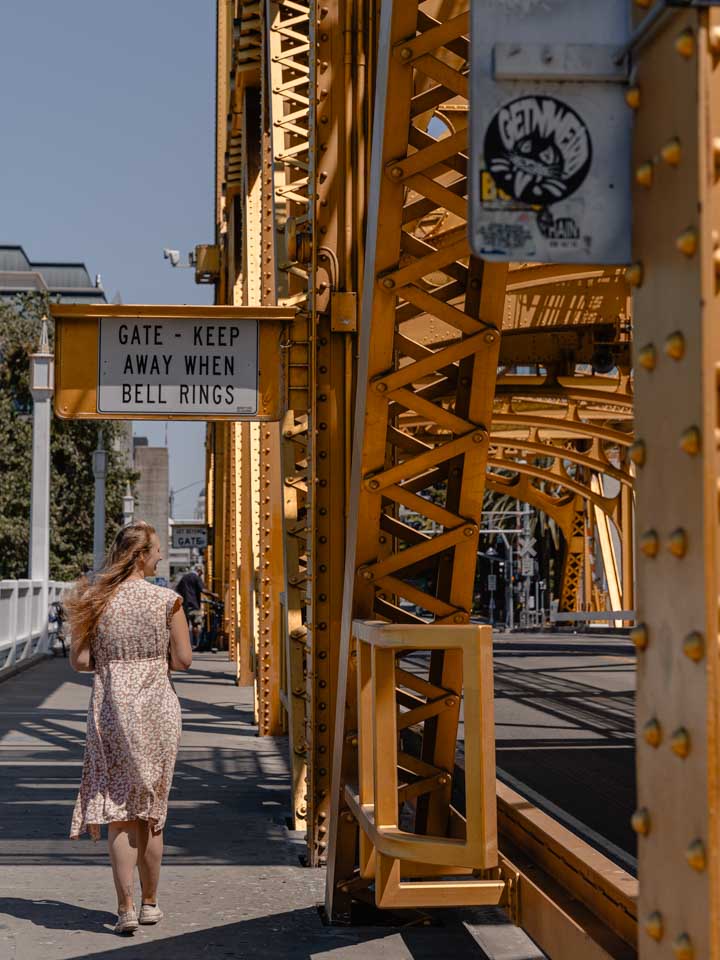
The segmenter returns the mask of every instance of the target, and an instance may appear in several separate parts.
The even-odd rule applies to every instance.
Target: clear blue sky
[[[0,40],[0,98],[2,102],[2,177],[0,181],[0,243],[21,243],[31,260],[84,260],[91,274],[100,273],[109,300],[119,293],[125,303],[209,303],[213,287],[195,285],[192,270],[172,269],[162,256],[164,246],[179,249],[185,259],[196,243],[213,242],[215,2],[202,0],[2,0]],[[168,430],[172,485],[176,490],[203,477],[203,423],[171,424]],[[164,443],[164,423],[135,423],[135,433],[147,435],[151,444]],[[176,514],[191,516],[200,485],[176,496]]]

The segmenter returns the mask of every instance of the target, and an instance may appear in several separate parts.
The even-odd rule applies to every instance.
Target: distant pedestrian
[[[104,566],[91,583],[83,579],[67,604],[72,629],[71,664],[77,671],[94,673],[81,786],[72,817],[71,840],[87,831],[97,842],[102,824],[108,824],[109,852],[118,901],[117,933],[133,933],[140,923],[156,923],[163,917],[156,900],[163,848],[163,831],[181,731],[181,709],[170,678],[170,669],[188,670],[192,660],[188,628],[179,597],[173,591],[146,582],[145,577],[152,576],[161,557],[160,543],[153,527],[141,520],[119,530]],[[139,872],[142,896],[139,919],[133,899],[135,866]]]
[[[205,589],[202,577],[203,570],[202,566],[198,564],[191,570],[185,573],[179,580],[175,587],[175,591],[182,597],[183,607],[185,614],[191,629],[193,647],[198,647],[203,626],[202,601],[202,595],[216,597],[217,595]]]

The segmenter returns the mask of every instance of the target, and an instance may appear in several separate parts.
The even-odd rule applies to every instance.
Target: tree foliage
[[[32,399],[29,380],[29,355],[37,350],[40,340],[43,315],[50,316],[46,296],[24,293],[0,304],[0,478],[0,578],[9,579],[26,578],[28,569],[32,447]],[[85,563],[91,566],[93,547],[94,478],[92,468],[92,451],[96,448],[98,428],[102,426],[105,447],[109,452],[106,485],[106,544],[114,536],[122,521],[122,500],[127,482],[136,479],[116,446],[123,428],[116,421],[68,421],[52,416],[51,431],[50,531],[50,578],[58,580],[73,580]],[[53,324],[50,318],[48,324],[51,348],[54,342]]]

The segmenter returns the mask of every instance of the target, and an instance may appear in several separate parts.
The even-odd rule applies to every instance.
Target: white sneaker
[[[139,920],[139,924],[154,924],[159,922],[163,917],[163,913],[157,905],[143,904],[140,911]]]
[[[138,919],[134,909],[124,913],[119,913],[114,932],[118,934],[133,934],[138,928]]]

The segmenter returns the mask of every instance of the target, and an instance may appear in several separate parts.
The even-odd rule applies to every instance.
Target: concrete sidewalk
[[[46,661],[0,685],[0,959],[8,960],[66,960],[72,958],[152,960],[262,957],[270,960],[535,960],[543,954],[497,910],[436,912],[429,927],[414,913],[403,926],[324,927],[318,909],[324,891],[324,871],[302,868],[298,857],[302,849],[285,830],[289,785],[284,739],[257,738],[252,722],[251,691],[235,688],[226,654],[198,654],[190,673],[174,675],[183,710],[183,735],[170,802],[160,900],[166,918],[156,927],[142,927],[132,939],[112,934],[116,903],[105,842],[66,839],[80,777],[91,676],[75,674],[63,658]]]

